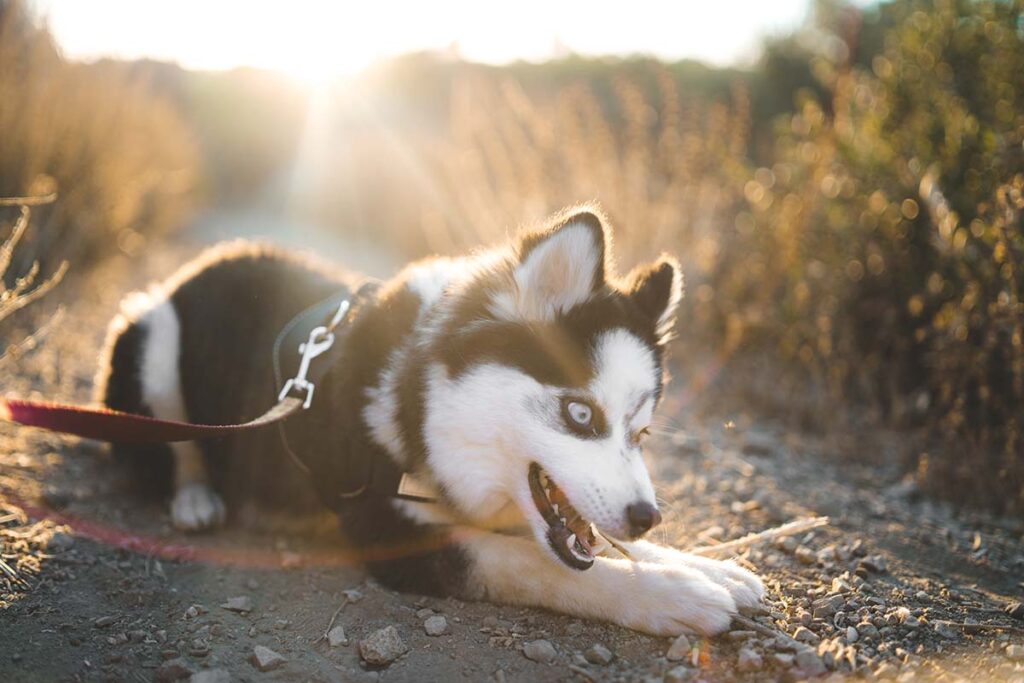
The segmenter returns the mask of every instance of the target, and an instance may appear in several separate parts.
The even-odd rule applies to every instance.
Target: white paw
[[[171,503],[171,518],[175,527],[184,531],[201,531],[222,524],[225,517],[225,506],[219,497],[208,485],[201,483],[187,485],[177,490]]]
[[[701,572],[682,566],[641,562],[633,565],[633,574],[627,589],[620,594],[624,608],[614,619],[627,627],[654,635],[669,636],[685,633],[698,633],[704,635],[713,635],[727,629],[737,609],[736,603],[726,589],[712,582]]]
[[[765,594],[765,590],[762,580],[753,573],[731,561],[722,561],[709,558],[681,553],[683,562],[688,566],[705,574],[710,580],[728,590],[739,609],[752,608],[761,605]]]

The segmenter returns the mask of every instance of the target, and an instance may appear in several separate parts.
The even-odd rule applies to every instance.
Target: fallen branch
[[[979,624],[948,621],[936,621],[934,623],[960,629],[966,633],[975,633],[993,630],[1017,634],[1024,634],[1024,628],[1009,625],[991,624]]]
[[[334,625],[336,620],[340,613],[349,602],[347,594],[342,600],[341,603],[332,616],[326,629],[322,635],[314,641],[314,644],[324,640],[327,640],[330,632]]]
[[[55,201],[57,197],[57,193],[52,193],[47,195],[18,197],[0,197],[0,206],[37,206],[49,204]]]
[[[733,623],[744,628],[744,629],[754,631],[762,635],[783,640],[796,650],[804,646],[804,645],[779,629],[767,626],[747,617],[740,615],[734,615],[732,619]]]
[[[739,539],[709,546],[702,546],[688,550],[687,553],[710,557],[719,558],[735,554],[739,551],[754,545],[765,543],[791,536],[824,526],[829,523],[829,517],[820,517],[799,519],[781,526],[761,532],[749,534]]]

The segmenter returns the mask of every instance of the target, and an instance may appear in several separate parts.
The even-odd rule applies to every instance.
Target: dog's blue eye
[[[593,409],[587,404],[577,401],[572,401],[567,403],[566,407],[566,411],[570,418],[578,425],[582,427],[589,427],[593,419]]]

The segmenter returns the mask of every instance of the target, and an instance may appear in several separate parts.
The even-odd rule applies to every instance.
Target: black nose
[[[661,516],[657,508],[652,504],[645,502],[637,502],[627,506],[627,517],[631,533],[635,537],[639,536],[646,532],[661,522]]]

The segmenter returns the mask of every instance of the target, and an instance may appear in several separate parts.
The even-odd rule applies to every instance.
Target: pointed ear
[[[675,323],[675,314],[683,292],[683,275],[678,262],[670,256],[662,255],[656,262],[634,269],[627,278],[629,295],[641,312],[652,321],[657,335],[662,343],[668,340]]]
[[[560,217],[553,227],[545,231],[526,235],[520,241],[517,252],[518,262],[514,269],[515,295],[515,310],[519,315],[532,320],[547,320],[583,302],[606,283],[606,263],[607,229],[599,216],[592,212],[583,210]]]

